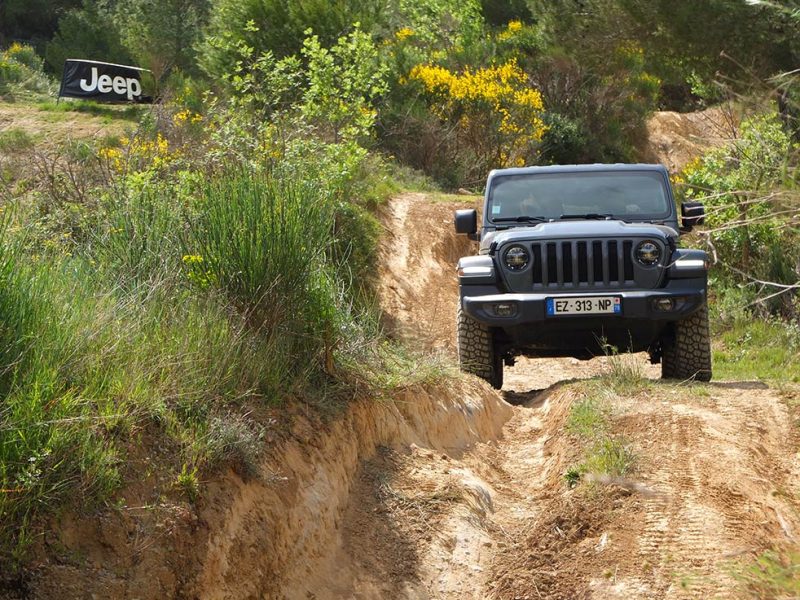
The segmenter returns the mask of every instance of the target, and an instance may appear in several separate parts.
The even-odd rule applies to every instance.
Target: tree
[[[80,6],[82,0],[1,0],[0,5],[0,45],[4,45],[9,41],[14,39],[37,42],[50,39],[57,28],[59,19],[70,10]]]
[[[108,9],[113,15],[123,43],[129,53],[142,65],[150,69],[157,81],[176,68],[189,72],[195,71],[196,65],[195,47],[199,43],[202,31],[207,19],[209,8],[209,0],[125,0]]]
[[[387,2],[383,0],[280,0],[216,0],[211,8],[206,38],[200,46],[199,61],[201,68],[209,75],[216,78],[222,74],[231,72],[237,61],[236,45],[241,42],[254,49],[256,56],[270,51],[277,58],[298,54],[305,38],[304,32],[310,28],[324,46],[330,46],[353,29],[354,23],[360,23],[362,30],[371,33],[382,21]]]
[[[122,63],[131,63],[131,55],[123,45],[120,35],[112,16],[108,11],[102,9],[93,1],[87,0],[82,8],[72,10],[65,14],[59,22],[58,28],[52,40],[45,46],[45,60],[53,71],[60,72],[66,58],[77,58]]]

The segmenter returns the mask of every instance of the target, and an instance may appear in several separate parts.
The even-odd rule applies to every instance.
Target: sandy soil
[[[313,577],[284,592],[290,598],[730,598],[738,592],[730,571],[735,562],[783,542],[796,542],[800,526],[797,461],[798,432],[779,393],[755,382],[721,382],[708,385],[648,385],[635,394],[612,398],[613,429],[627,441],[638,460],[630,479],[603,482],[592,490],[567,488],[562,475],[579,454],[562,426],[582,387],[568,383],[598,376],[609,366],[602,358],[587,362],[564,360],[522,360],[508,372],[502,396],[516,405],[498,440],[482,441],[455,455],[414,446],[386,448],[362,466],[330,554]],[[394,332],[448,353],[453,351],[453,316],[457,292],[452,260],[470,247],[451,233],[454,203],[432,202],[422,194],[407,194],[394,201],[386,212],[385,270],[381,290]],[[658,368],[644,364],[645,357],[634,357],[647,377],[657,378]]]
[[[686,164],[709,149],[723,145],[736,137],[739,123],[739,115],[733,107],[723,105],[696,112],[682,113],[663,111],[654,113],[647,122],[648,140],[642,149],[643,161],[663,164],[673,173],[680,171]]]

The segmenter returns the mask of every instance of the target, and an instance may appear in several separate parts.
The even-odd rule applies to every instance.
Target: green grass
[[[141,118],[149,109],[149,107],[133,105],[117,105],[99,104],[91,101],[83,100],[62,99],[58,102],[51,100],[52,101],[39,102],[35,104],[36,108],[41,111],[50,113],[61,114],[75,112],[94,115],[94,116],[107,117],[112,120],[121,119],[138,122]]]
[[[602,387],[596,390],[591,386],[585,387],[589,394],[572,405],[566,424],[565,429],[576,441],[580,447],[583,455],[579,462],[569,466],[564,475],[565,479],[570,486],[575,486],[586,474],[620,476],[629,472],[635,461],[635,457],[625,440],[614,434],[610,406],[601,394]]]
[[[573,404],[568,417],[566,425],[567,432],[581,439],[591,439],[598,435],[606,432],[609,425],[610,409],[608,404],[592,397],[587,397]]]
[[[734,569],[734,576],[739,583],[743,594],[750,598],[767,599],[783,599],[788,600],[800,597],[800,548],[796,547],[777,548],[766,551],[761,554],[752,561],[741,565]]]
[[[601,385],[611,391],[621,395],[631,395],[646,389],[652,385],[652,381],[645,377],[640,358],[630,354],[620,354],[615,351],[610,351],[608,355],[608,369],[601,378]]]
[[[0,132],[0,152],[10,154],[25,151],[31,149],[35,143],[35,139],[25,130],[17,128],[10,128]]]
[[[797,323],[776,320],[748,319],[740,318],[729,324],[716,323],[712,329],[713,365],[715,379],[756,379],[773,382],[800,382],[800,327]]]
[[[353,240],[363,234],[361,254],[370,255],[370,239],[360,211],[348,213],[350,226],[337,233],[338,199],[324,184],[238,170],[198,178],[188,187],[142,177],[104,191],[91,216],[93,226],[84,238],[44,248],[28,238],[37,212],[5,210],[0,228],[0,394],[0,563],[19,561],[49,515],[67,506],[84,509],[120,502],[114,496],[128,479],[142,476],[130,470],[131,451],[150,454],[150,443],[165,450],[147,463],[168,485],[157,493],[195,499],[202,490],[202,474],[228,463],[247,476],[256,474],[269,422],[264,415],[290,398],[303,401],[331,415],[356,396],[379,397],[401,387],[438,381],[448,366],[382,341],[377,315],[366,302],[357,303],[351,276],[361,280],[365,259],[354,260]]]

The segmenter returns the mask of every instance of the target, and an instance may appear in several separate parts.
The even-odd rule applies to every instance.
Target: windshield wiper
[[[578,219],[601,220],[608,220],[613,218],[613,214],[601,213],[586,213],[584,214],[562,214],[558,219]]]
[[[500,217],[492,219],[493,222],[517,222],[521,223],[526,222],[543,222],[547,220],[545,217],[539,216],[532,216],[522,215],[524,216],[508,217]]]

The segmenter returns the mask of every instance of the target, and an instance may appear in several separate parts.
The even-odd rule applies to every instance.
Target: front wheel
[[[496,352],[491,331],[488,326],[470,317],[459,307],[457,314],[457,337],[458,353],[460,369],[464,372],[473,374],[485,380],[496,389],[501,389],[503,384],[503,361],[501,356]]]
[[[662,339],[662,379],[696,380],[705,382],[710,381],[712,374],[709,325],[707,305],[705,301],[701,308],[691,316],[674,324],[674,335],[669,335]]]

